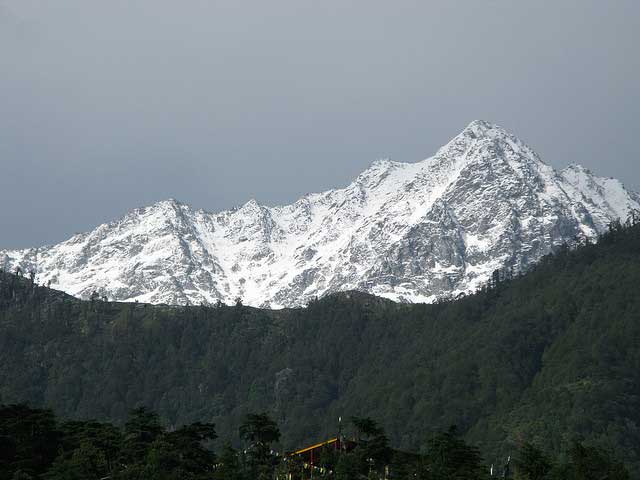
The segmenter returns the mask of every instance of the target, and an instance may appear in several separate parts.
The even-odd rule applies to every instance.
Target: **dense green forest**
[[[496,275],[491,285],[474,295],[433,305],[399,304],[356,292],[328,296],[302,309],[271,311],[242,306],[178,307],[79,300],[34,284],[30,279],[10,273],[0,274],[0,403],[52,408],[62,419],[94,419],[124,425],[132,408],[144,406],[158,413],[169,431],[196,422],[215,423],[218,437],[215,447],[228,440],[236,447],[241,443],[238,427],[249,412],[268,412],[281,428],[280,448],[286,450],[336,435],[338,417],[367,416],[378,420],[395,448],[421,452],[434,434],[455,425],[465,441],[477,446],[486,464],[501,464],[525,442],[553,457],[579,443],[587,448],[596,447],[624,461],[635,477],[640,471],[640,225],[616,226],[597,243],[574,249],[562,248],[523,276]]]
[[[302,480],[312,479],[359,480],[488,480],[493,477],[521,480],[626,480],[630,478],[627,469],[606,451],[575,442],[564,456],[549,457],[538,448],[526,442],[518,446],[515,457],[500,467],[483,465],[478,449],[465,443],[458,435],[455,428],[433,434],[419,454],[400,451],[391,448],[384,430],[372,419],[355,417],[350,422],[351,436],[340,435],[341,442],[314,449],[315,457],[299,452],[277,452],[277,445],[281,435],[277,424],[266,414],[247,414],[238,430],[244,448],[238,450],[226,443],[217,456],[211,445],[216,436],[215,425],[199,422],[168,431],[156,414],[142,407],[132,410],[122,429],[111,424],[92,421],[57,421],[51,410],[33,409],[23,405],[0,406],[0,478],[11,480]]]

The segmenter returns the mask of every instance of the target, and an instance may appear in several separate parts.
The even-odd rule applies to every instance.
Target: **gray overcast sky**
[[[290,203],[305,193],[345,185],[378,157],[414,162],[427,157],[475,118],[487,119],[513,131],[557,168],[578,161],[601,175],[620,177],[629,187],[640,189],[639,129],[640,107],[640,2],[636,0],[462,1],[218,0],[0,0],[0,248],[33,246],[60,241],[140,206],[171,197],[208,210],[226,209],[254,198],[265,204]]]

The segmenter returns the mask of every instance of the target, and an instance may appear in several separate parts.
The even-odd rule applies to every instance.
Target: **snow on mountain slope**
[[[357,289],[397,300],[421,302],[472,291],[486,283],[495,269],[523,269],[562,243],[581,237],[594,239],[614,218],[626,219],[632,210],[640,208],[638,195],[625,189],[619,181],[597,177],[577,164],[558,172],[543,162],[528,146],[500,127],[476,120],[429,159],[413,164],[379,160],[345,188],[307,195],[289,206],[267,207],[252,200],[237,209],[213,214],[170,200],[135,210],[116,221],[53,246],[18,251],[0,251],[0,267],[37,272],[36,280],[85,299],[94,291],[116,300],[174,304],[233,303],[238,296],[248,305],[278,307],[303,305],[314,297],[342,290]]]

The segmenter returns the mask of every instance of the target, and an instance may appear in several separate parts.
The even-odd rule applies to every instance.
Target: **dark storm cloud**
[[[639,86],[640,1],[559,1],[314,1],[306,0],[263,1],[55,0],[5,0],[0,6],[0,248],[30,246],[54,242],[118,216],[136,206],[171,197],[214,211],[255,199],[269,204],[290,202],[307,192],[344,185],[376,158],[388,156],[400,161],[416,161],[429,156],[473,119],[481,118],[503,125],[525,140],[556,168],[578,161],[602,175],[616,176],[633,188],[640,188],[637,136],[640,110]]]

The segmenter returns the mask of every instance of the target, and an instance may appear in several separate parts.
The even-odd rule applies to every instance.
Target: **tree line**
[[[0,479],[16,480],[285,480],[314,478],[344,480],[410,480],[475,480],[495,478],[511,478],[515,480],[623,480],[630,478],[623,464],[613,459],[606,451],[575,442],[570,450],[551,458],[530,443],[522,442],[512,460],[497,468],[484,464],[478,449],[466,443],[458,434],[454,427],[431,436],[420,453],[410,453],[392,449],[384,430],[370,418],[351,418],[349,449],[325,449],[311,466],[295,455],[279,450],[280,431],[276,422],[267,414],[247,414],[239,428],[241,447],[235,448],[226,442],[214,452],[215,424],[198,422],[167,430],[157,414],[143,407],[132,410],[122,428],[109,423],[93,421],[59,421],[51,410],[31,408],[25,405],[0,405]]]

